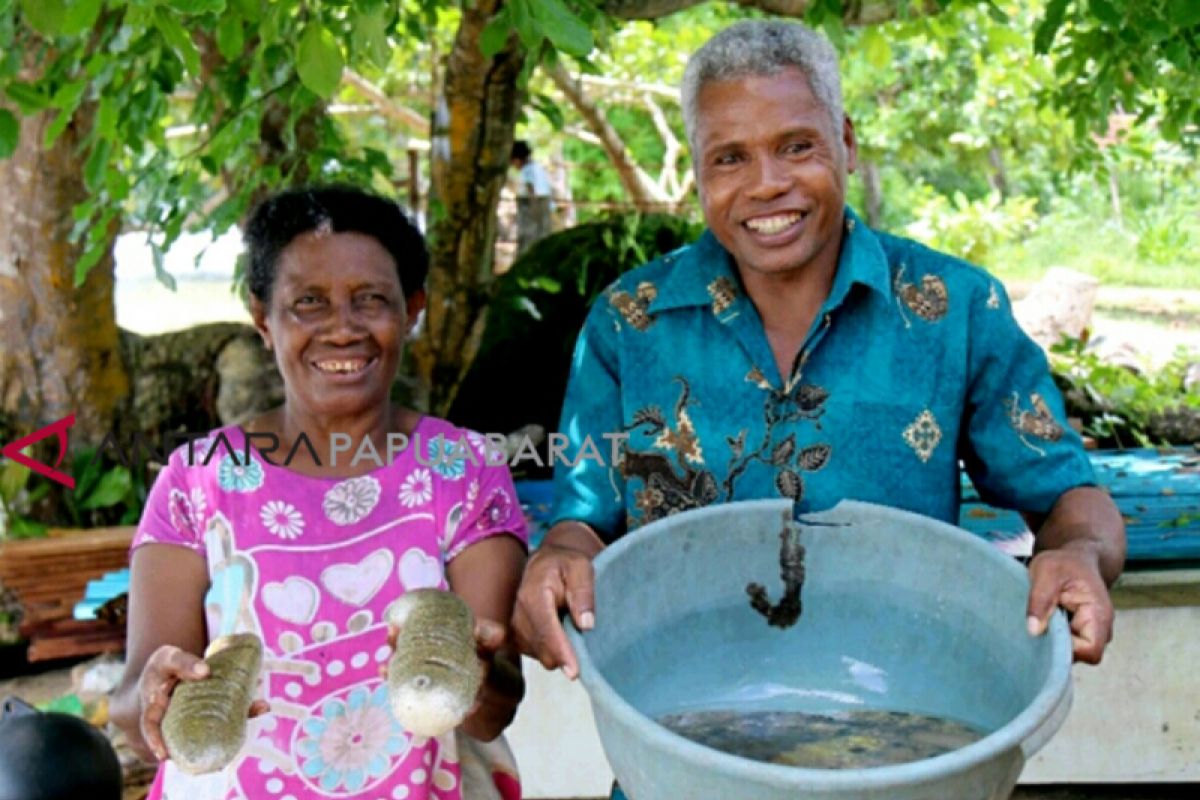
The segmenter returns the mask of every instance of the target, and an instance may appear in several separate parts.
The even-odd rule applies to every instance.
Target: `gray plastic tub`
[[[803,617],[786,631],[771,627],[749,607],[745,586],[757,581],[779,600],[779,533],[789,500],[764,500],[715,506],[666,518],[624,537],[596,558],[596,628],[582,635],[568,624],[605,752],[620,784],[631,800],[779,800],[799,798],[851,800],[1001,800],[1009,796],[1025,763],[1063,724],[1071,699],[1071,642],[1064,616],[1057,613],[1045,637],[1031,638],[1024,624],[1029,579],[1023,566],[974,536],[949,525],[880,506],[850,502],[808,519],[830,525],[804,527],[801,540],[808,552]],[[754,761],[703,746],[661,727],[654,719],[673,711],[730,708],[821,713],[862,709],[912,712],[950,718],[988,732],[981,740],[943,755],[899,765],[847,770],[797,768]]]

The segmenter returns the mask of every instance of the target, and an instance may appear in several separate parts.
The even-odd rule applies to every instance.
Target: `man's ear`
[[[266,323],[266,307],[258,297],[251,295],[249,299],[249,308],[253,324],[255,328],[259,333],[267,350],[272,352],[273,348],[273,343],[269,329]]]
[[[844,115],[842,137],[846,155],[846,170],[848,174],[855,173],[857,166],[857,144],[853,121],[849,115]]]
[[[424,289],[420,289],[407,296],[406,301],[407,326],[406,335],[411,335],[418,321],[420,314],[426,308],[427,296]]]

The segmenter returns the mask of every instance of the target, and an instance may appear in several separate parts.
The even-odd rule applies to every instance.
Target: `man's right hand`
[[[590,527],[578,522],[564,522],[556,525],[549,531],[544,542],[529,560],[519,588],[513,620],[513,628],[518,645],[523,653],[536,659],[547,669],[561,668],[568,678],[575,679],[579,674],[578,660],[568,641],[559,617],[560,610],[567,607],[576,626],[581,630],[590,630],[594,625],[594,573],[592,560],[605,546]]]

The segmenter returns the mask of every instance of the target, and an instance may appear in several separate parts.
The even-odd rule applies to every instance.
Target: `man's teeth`
[[[365,360],[351,360],[349,361],[329,361],[317,362],[316,366],[319,370],[329,373],[351,373],[360,371],[365,368],[368,362]]]
[[[746,221],[745,225],[756,232],[767,234],[773,234],[781,232],[801,219],[801,214],[794,213],[784,215],[755,218]]]

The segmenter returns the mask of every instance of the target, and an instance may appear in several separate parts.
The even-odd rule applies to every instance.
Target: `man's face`
[[[849,119],[839,130],[833,126],[828,112],[815,96],[804,74],[791,68],[773,76],[754,76],[706,83],[699,92],[697,124],[695,130],[698,186],[705,220],[717,238],[732,255],[741,270],[776,275],[804,269],[814,264],[835,268],[840,246],[847,174],[856,166],[856,144]]]

